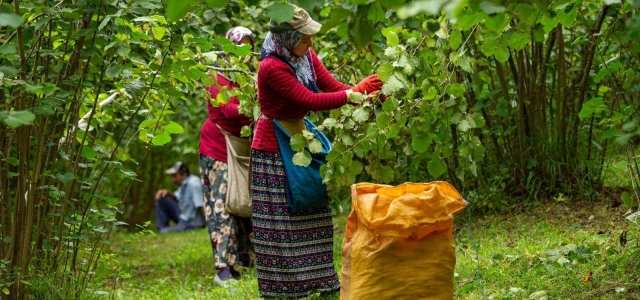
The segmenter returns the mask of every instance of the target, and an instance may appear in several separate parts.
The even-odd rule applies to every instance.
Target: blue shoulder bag
[[[274,126],[279,147],[287,179],[287,205],[294,211],[299,211],[314,208],[326,207],[329,203],[329,199],[326,185],[322,182],[322,178],[320,174],[320,167],[326,163],[326,157],[332,148],[330,141],[321,131],[317,129],[316,125],[306,118],[304,120],[306,130],[314,134],[317,139],[323,144],[323,151],[319,153],[311,154],[312,160],[311,164],[306,167],[295,165],[292,160],[295,153],[290,146],[291,135],[279,124],[277,120],[273,119]]]

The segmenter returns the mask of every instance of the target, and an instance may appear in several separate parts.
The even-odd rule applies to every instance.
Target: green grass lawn
[[[476,261],[476,251],[468,237],[466,210],[458,215],[455,236],[457,259],[455,283],[456,299],[483,299],[478,284],[477,267],[481,269],[481,281],[485,295],[490,299],[640,299],[639,270],[625,264],[629,245],[638,241],[629,231],[629,243],[626,248],[619,245],[619,234],[629,226],[624,220],[622,207],[610,208],[608,201],[575,203],[567,199],[558,199],[550,203],[527,207],[518,213],[477,215],[473,216],[471,229],[478,247],[480,260]],[[236,284],[226,289],[213,286],[213,260],[207,231],[203,229],[184,233],[154,236],[149,234],[140,236],[128,233],[115,233],[106,252],[106,259],[99,270],[100,290],[107,292],[116,299],[259,299],[255,270],[249,272]],[[336,268],[341,269],[339,250],[343,238],[345,217],[336,218],[335,250]],[[316,294],[308,299],[321,299]]]

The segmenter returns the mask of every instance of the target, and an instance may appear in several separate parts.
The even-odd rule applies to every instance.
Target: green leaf
[[[5,295],[9,295],[10,294],[10,290],[6,287],[5,286],[2,290]]]
[[[125,58],[128,57],[129,54],[131,50],[129,45],[124,43],[120,45],[117,51],[118,55]]]
[[[75,178],[74,174],[68,172],[64,174],[56,174],[56,178],[62,182],[64,184],[66,184]]]
[[[359,175],[361,172],[362,174],[363,168],[364,168],[362,163],[358,161],[354,160],[355,161],[352,161],[350,166],[349,169],[349,173],[352,175]]]
[[[395,29],[390,27],[391,28],[384,28],[382,31],[383,36],[387,39],[387,44],[392,47],[396,46],[400,44],[399,38],[396,32],[395,33]]]
[[[413,150],[419,153],[426,153],[432,143],[432,137],[427,133],[420,131],[417,129],[415,129],[419,127],[414,127],[412,131],[412,136],[411,145]]]
[[[502,46],[497,48],[494,54],[497,60],[502,63],[506,62],[509,59],[510,53],[508,48],[504,46]]]
[[[427,93],[424,97],[425,100],[434,100],[437,95],[437,91],[435,87],[434,86],[430,86]]]
[[[384,183],[389,183],[394,180],[395,175],[395,171],[389,166],[383,166],[381,169],[381,174],[380,180]]]
[[[309,166],[312,160],[311,155],[306,149],[302,150],[304,151],[298,152],[293,156],[292,161],[294,164],[300,166],[305,167]]]
[[[384,8],[396,9],[404,5],[405,5],[406,0],[377,0],[376,2],[378,3]]]
[[[396,110],[398,106],[397,100],[388,98],[382,105],[382,108],[384,112],[392,112]]]
[[[602,136],[605,139],[609,139],[613,137],[618,133],[618,129],[616,128],[610,128],[604,132]]]
[[[18,71],[18,70],[12,67],[8,66],[0,66],[0,73],[2,73],[8,76],[13,75],[19,72]]]
[[[369,116],[369,112],[363,107],[359,107],[353,112],[352,116],[354,120],[355,121],[361,123],[368,120]]]
[[[4,45],[0,46],[0,54],[13,54],[17,53],[17,50],[15,45],[7,44],[8,45]]]
[[[367,17],[368,20],[376,22],[377,21],[381,21],[385,20],[385,12],[382,8],[380,4],[381,3],[375,2],[370,8]]]
[[[94,159],[98,154],[98,152],[88,146],[83,146],[82,149],[82,156],[88,159]]]
[[[315,138],[310,142],[309,147],[309,151],[314,154],[322,152],[324,150],[323,147],[322,143],[316,138]]]
[[[429,174],[435,178],[437,178],[444,174],[447,170],[447,167],[442,158],[432,159],[428,164],[427,167]]]
[[[388,126],[390,124],[391,120],[391,116],[386,112],[381,112],[383,113],[378,114],[376,118],[376,124],[377,124],[379,128],[384,128]]]
[[[485,13],[489,14],[502,13],[506,11],[506,8],[488,1],[484,1],[480,3],[480,7]]]
[[[601,97],[597,97],[591,99],[585,103],[584,104],[579,114],[579,118],[582,119],[586,118],[590,116],[595,112],[598,107],[603,106],[603,98]]]
[[[248,137],[250,136],[252,132],[250,127],[245,125],[245,126],[242,127],[241,132],[241,137]]]
[[[352,103],[357,104],[361,104],[364,100],[365,99],[364,94],[358,92],[354,92],[349,95],[349,101]]]
[[[189,12],[192,8],[199,0],[166,0],[166,7],[165,14],[168,20],[173,22],[177,22]]]
[[[382,90],[383,94],[388,95],[386,96],[392,95],[404,88],[404,83],[399,80],[397,75],[392,75],[385,83]]]
[[[111,206],[115,206],[119,204],[120,202],[121,201],[117,198],[111,197],[104,197],[103,200],[105,200],[106,204],[110,205]]]
[[[483,20],[486,16],[487,15],[482,12],[475,12],[471,13],[467,13],[463,15],[458,19],[456,24],[454,25],[459,29],[465,31],[470,29]]]
[[[349,32],[351,39],[355,45],[355,46],[359,48],[363,48],[369,44],[373,39],[374,29],[370,23],[363,17],[359,17],[356,21],[354,25],[350,28]]]
[[[305,130],[302,131],[302,135],[303,135],[305,139],[310,140],[314,139],[315,138],[315,134],[312,132]]]
[[[400,131],[400,129],[399,125],[395,124],[391,124],[386,132],[387,139],[388,138],[393,138],[397,137]]]
[[[392,65],[388,63],[383,63],[385,64],[380,65],[377,70],[377,73],[381,81],[386,82],[394,72],[394,69]]]
[[[52,93],[56,90],[56,86],[52,84],[44,86],[38,85],[32,85],[27,83],[25,84],[26,90],[27,92],[40,95],[44,94],[48,94]]]
[[[119,75],[121,71],[121,65],[117,64],[111,66],[105,71],[105,75],[109,78],[113,78]]]
[[[465,89],[465,85],[460,83],[453,83],[455,84],[451,84],[447,89],[447,94],[449,94],[456,97],[461,97],[464,95]]]
[[[222,8],[226,6],[229,1],[230,0],[206,0],[206,2],[209,7],[216,8]]]
[[[290,145],[293,151],[300,151],[304,149],[304,148],[307,144],[307,139],[301,134],[296,134],[291,137],[290,141]]]
[[[622,200],[624,205],[627,209],[632,209],[633,207],[633,201],[629,193],[627,192],[623,192],[621,195]]]
[[[451,49],[455,50],[459,48],[462,43],[462,34],[460,31],[456,30],[454,30],[449,37],[449,45]]]
[[[458,129],[463,132],[467,132],[471,127],[471,126],[467,120],[461,120],[459,124],[458,125]]]
[[[510,18],[504,13],[500,13],[487,17],[484,24],[485,24],[486,29],[495,32],[499,33],[500,32],[509,24],[510,20]]]
[[[268,7],[267,6],[266,13],[267,17],[268,17],[275,22],[279,24],[291,20],[294,16],[294,7],[288,3],[274,3]]]
[[[0,13],[0,27],[8,26],[14,28],[16,28],[24,24],[24,20],[21,16],[11,13]]]
[[[156,146],[162,146],[168,143],[172,140],[170,134],[166,132],[162,132],[154,137],[152,140],[152,144]]]
[[[184,130],[182,126],[175,122],[172,121],[168,124],[163,126],[163,130],[171,134],[179,134],[184,132]]]
[[[152,27],[152,31],[153,35],[156,40],[162,40],[163,36],[164,37],[166,30],[166,28],[157,26]]]
[[[520,31],[516,31],[511,34],[507,41],[509,46],[513,48],[515,50],[522,50],[526,48],[530,43],[531,41],[531,37],[529,32]]]
[[[414,16],[421,13],[425,13],[427,16],[434,15],[439,13],[443,5],[450,1],[444,0],[421,0],[419,1],[415,1],[399,9],[397,14],[399,18],[404,19]]]
[[[21,111],[0,111],[0,120],[6,124],[10,127],[15,128],[24,125],[32,125],[35,119],[35,115],[32,112],[25,110]]]
[[[622,66],[621,62],[616,61],[612,62],[607,65],[606,64],[602,66],[597,75],[593,79],[595,83],[600,83],[603,79],[612,74],[618,71]]]

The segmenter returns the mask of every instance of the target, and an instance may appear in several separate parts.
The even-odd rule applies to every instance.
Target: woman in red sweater
[[[305,129],[303,119],[307,112],[335,109],[345,105],[351,92],[375,92],[381,89],[382,83],[376,75],[370,76],[354,87],[343,84],[335,80],[312,50],[312,35],[320,30],[321,25],[311,19],[306,11],[295,6],[295,15],[292,20],[279,24],[271,22],[270,29],[262,48],[262,59],[258,73],[258,96],[260,108],[263,115],[258,121],[252,145],[252,197],[254,238],[259,290],[262,297],[290,299],[304,297],[316,291],[329,292],[339,290],[339,282],[333,263],[333,230],[330,206],[294,211],[287,205],[287,179],[273,123],[274,118],[292,135],[300,133]]]
[[[216,108],[207,100],[209,118],[204,123],[201,130],[199,153],[200,151],[200,167],[207,220],[207,225],[213,250],[216,272],[214,283],[218,285],[225,285],[229,280],[233,280],[232,275],[239,275],[233,266],[252,267],[255,261],[253,246],[250,236],[252,232],[251,219],[229,214],[225,209],[225,204],[227,189],[228,181],[227,150],[225,136],[217,126],[239,138],[242,127],[251,123],[250,118],[238,112],[239,102],[238,97],[232,97],[227,104],[219,104]],[[254,35],[250,30],[244,27],[239,26],[231,29],[227,32],[226,37],[236,44],[254,44]],[[219,73],[214,80],[215,84],[207,88],[211,98],[215,99],[220,92],[219,88],[234,89],[240,87],[236,83]]]

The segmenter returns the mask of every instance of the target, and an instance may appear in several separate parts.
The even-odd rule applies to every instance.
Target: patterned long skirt
[[[255,260],[251,219],[237,216],[229,214],[225,209],[228,167],[226,163],[222,162],[201,154],[200,157],[200,167],[208,229],[213,251],[215,266],[216,269],[238,266],[243,267],[253,267]]]
[[[282,298],[293,299],[306,296],[316,291],[329,291],[339,289],[339,281],[333,263],[333,227],[330,207],[294,212],[286,205],[286,188],[287,182],[280,153],[275,152],[252,150],[252,202],[255,250],[257,262],[258,285],[261,296],[265,298]]]

